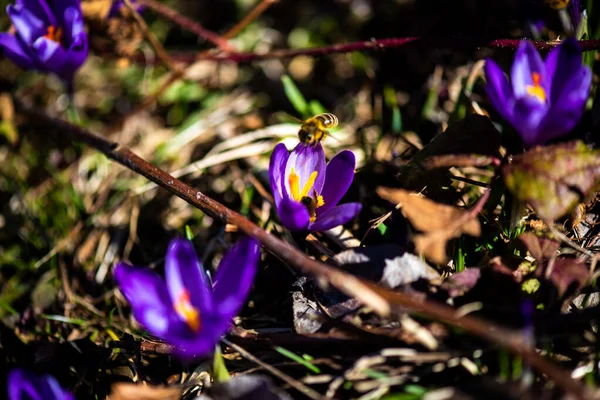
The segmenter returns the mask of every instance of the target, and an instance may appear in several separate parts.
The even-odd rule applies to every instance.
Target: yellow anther
[[[299,180],[300,180],[299,176],[295,172],[294,168],[291,168],[291,171],[288,177],[288,181],[292,198],[296,201],[301,201],[302,198],[307,197],[313,186],[315,182],[318,175],[317,171],[312,172],[304,186],[300,192]]]
[[[296,174],[294,170],[294,168],[292,168],[289,176],[288,179],[289,184],[291,193],[293,199],[297,201],[300,201],[301,197],[300,198],[299,182],[299,178]]]
[[[176,312],[183,318],[186,323],[194,332],[198,332],[200,330],[201,326],[200,314],[196,308],[191,305],[190,296],[188,291],[184,289],[180,295],[175,303],[174,307]]]
[[[307,196],[312,188],[314,184],[318,174],[316,170],[310,174],[308,181],[305,184],[303,188],[301,193],[300,198]]]
[[[317,197],[316,195],[316,208],[321,207],[325,204],[324,200],[322,196],[318,195]]]
[[[50,40],[54,41],[58,43],[61,43],[63,32],[62,27],[48,26],[47,29],[47,34],[43,36]]]
[[[538,72],[533,72],[532,77],[533,85],[529,85],[526,87],[527,93],[531,96],[535,97],[542,102],[546,102],[546,94],[545,90],[541,85],[541,76]]]

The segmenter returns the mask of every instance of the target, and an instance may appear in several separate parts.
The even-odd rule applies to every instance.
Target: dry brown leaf
[[[111,8],[113,2],[110,0],[84,0],[81,4],[81,8],[85,18],[88,20],[105,20],[108,15]]]
[[[448,240],[458,237],[464,233],[476,237],[480,235],[481,231],[480,223],[476,217],[476,213],[472,213],[454,206],[437,203],[414,193],[401,189],[378,187],[377,192],[380,197],[394,203],[400,204],[403,215],[408,219],[415,228],[423,232],[423,234],[416,235],[414,239],[416,249],[434,263],[447,263],[446,244]]]
[[[181,396],[181,389],[177,387],[160,387],[129,383],[120,382],[112,385],[112,389],[110,399],[115,400],[178,400]]]

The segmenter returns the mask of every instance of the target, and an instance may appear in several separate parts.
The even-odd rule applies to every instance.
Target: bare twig
[[[215,33],[202,27],[200,24],[182,15],[166,5],[154,0],[139,0],[139,3],[153,10],[164,17],[169,19],[181,27],[196,34],[202,38],[211,42],[224,51],[233,51],[235,50],[226,40]]]
[[[262,14],[272,5],[278,2],[280,0],[262,0],[259,4],[254,7],[242,20],[235,25],[223,35],[226,38],[232,38],[236,36],[247,26],[256,19]]]
[[[167,79],[155,92],[148,96],[132,111],[123,117],[115,126],[119,126],[126,120],[136,114],[144,110],[156,102],[171,86],[174,83],[185,75],[185,71],[178,69],[173,71]],[[224,34],[222,38],[229,39],[235,37],[240,31],[257,18],[273,4],[279,0],[262,0],[252,11],[237,24]],[[201,56],[209,53],[207,50],[198,54]],[[186,68],[195,62],[195,60],[190,60]]]
[[[175,72],[179,74],[182,73],[181,70],[174,62],[161,44],[152,33],[143,19],[132,5],[130,0],[124,0],[124,3],[129,10],[132,14],[135,20],[143,34],[150,43],[156,52],[159,58],[170,70]]]
[[[479,336],[499,345],[522,357],[524,361],[542,373],[564,390],[577,398],[585,399],[593,397],[585,385],[571,378],[569,374],[537,353],[523,337],[520,332],[507,329],[493,323],[468,315],[459,317],[454,309],[446,305],[417,298],[411,295],[386,289],[338,269],[319,262],[308,257],[304,253],[262,229],[244,217],[189,186],[141,158],[126,148],[72,124],[49,116],[30,107],[15,99],[16,110],[25,115],[32,124],[41,124],[45,135],[50,127],[59,133],[74,140],[83,142],[130,169],[140,174],[211,216],[238,227],[238,229],[260,241],[264,248],[288,264],[316,277],[321,286],[331,286],[369,306],[381,316],[399,316],[408,309],[416,313],[460,327],[472,334]],[[480,202],[484,202],[485,196]]]
[[[401,47],[410,43],[417,43],[433,48],[465,48],[469,49],[482,48],[515,50],[522,41],[518,39],[499,39],[491,40],[483,38],[436,38],[414,37],[375,39],[363,41],[319,47],[290,50],[276,50],[266,53],[228,53],[199,55],[195,54],[186,54],[172,55],[172,57],[180,61],[205,60],[214,60],[238,63],[244,63],[272,59],[282,59],[291,58],[302,55],[315,57],[336,54],[388,49]],[[580,40],[579,43],[582,51],[591,51],[600,49],[600,39]],[[537,50],[548,51],[560,44],[560,41],[532,41]]]
[[[236,351],[243,357],[250,361],[255,363],[271,374],[282,380],[301,393],[312,399],[322,399],[323,396],[308,386],[284,373],[278,369],[262,361],[238,345],[231,342],[223,338],[222,342]]]

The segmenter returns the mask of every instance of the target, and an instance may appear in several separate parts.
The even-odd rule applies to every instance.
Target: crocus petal
[[[289,198],[283,198],[278,209],[278,215],[281,222],[285,227],[291,231],[303,231],[307,229],[310,221],[310,216],[308,210],[304,205]]]
[[[317,176],[312,188],[319,193],[322,189],[325,177],[325,157],[323,149],[320,143],[315,146],[299,143],[293,150],[289,156],[286,166],[285,173],[285,178],[289,177],[293,167],[295,173],[299,178],[299,186],[301,191],[304,188],[306,183],[313,172],[317,171]],[[291,193],[289,186],[289,182],[285,181],[287,193]],[[312,195],[312,191],[308,194]]]
[[[574,128],[580,120],[585,110],[585,104],[587,100],[592,78],[591,71],[587,68],[579,68],[578,72],[572,75],[566,84],[563,88],[563,93],[557,103],[553,105],[551,112],[548,112],[541,124],[540,132],[543,132],[543,142],[547,142],[568,132]]]
[[[269,174],[271,190],[273,194],[275,205],[278,208],[281,201],[284,196],[283,193],[285,187],[284,180],[284,173],[289,156],[289,152],[283,143],[279,143],[275,148],[271,156],[269,167]]]
[[[582,15],[580,5],[580,0],[571,0],[567,6],[569,14],[571,18],[571,23],[572,21],[574,31],[577,31],[579,25],[580,25],[581,21],[581,17]]]
[[[226,253],[220,263],[216,272],[213,288],[213,296],[215,304],[219,304],[218,312],[223,318],[228,320],[234,317],[238,313],[250,291],[257,271],[258,263],[260,256],[260,247],[259,242],[252,238],[248,237],[244,237]]]
[[[316,221],[309,226],[309,231],[325,231],[346,223],[356,216],[360,211],[363,206],[359,203],[347,203],[335,207],[327,212],[319,216]]]
[[[28,9],[20,5],[11,5],[13,4],[7,6],[7,12],[20,38],[28,45],[32,45],[35,40],[41,36],[45,36],[47,26],[45,22]]]
[[[19,0],[15,3],[22,6],[30,11],[45,22],[47,26],[53,25],[57,25],[57,21],[52,11],[45,0]],[[61,0],[57,2],[61,2]]]
[[[66,10],[70,9],[79,10],[81,9],[80,2],[79,0],[53,0],[53,8],[54,14],[57,18],[60,25],[63,25],[65,22],[64,18],[65,16]]]
[[[15,399],[30,398],[33,399],[41,399],[41,395],[35,383],[39,378],[31,372],[20,369],[14,369],[9,373],[7,382],[8,390],[8,399]]]
[[[34,68],[34,63],[30,56],[23,47],[23,43],[15,36],[11,34],[7,33],[0,33],[0,46],[3,50],[5,55],[18,66],[21,68],[26,69]]]
[[[540,74],[542,86],[548,89],[547,85],[549,81],[546,76],[546,73],[544,63],[538,52],[531,42],[527,41],[522,41],[516,52],[512,66],[511,72],[511,76],[513,91],[516,98],[528,95],[527,89],[529,86],[533,86],[533,72]]]
[[[64,65],[61,74],[66,80],[71,80],[75,73],[87,59],[88,51],[88,38],[84,28],[84,22],[82,13],[78,10],[74,8],[68,8],[65,12],[65,21],[64,26],[67,39],[65,43],[68,47]]]
[[[506,75],[496,63],[490,59],[487,59],[485,64],[486,92],[492,104],[504,119],[511,120],[515,101]]]
[[[134,315],[137,321],[146,328],[149,332],[158,337],[165,338],[168,333],[172,331],[173,323],[176,317],[170,297],[165,284],[161,277],[155,272],[149,269],[140,267],[134,267],[124,263],[119,263],[114,270],[115,278],[123,294],[130,304]]]
[[[169,335],[168,341],[175,346],[175,355],[184,360],[189,360],[207,355],[213,352],[221,337],[227,333],[231,325],[230,319],[225,319],[218,315],[212,315],[208,314],[203,316],[202,323],[202,327],[199,333],[194,335],[178,335],[180,334]]]
[[[75,38],[83,36],[86,37],[85,32],[84,21],[83,14],[77,9],[72,7],[65,10],[64,14],[63,31],[64,38],[63,40],[64,44],[67,48],[71,48],[73,42]]]
[[[535,99],[530,97],[524,97],[516,101],[514,110],[513,119],[511,122],[520,135],[526,147],[531,147],[539,144],[543,142],[543,138],[540,138],[541,134],[540,128],[543,119],[548,111],[548,106],[541,104]]]
[[[23,369],[12,369],[7,378],[8,394],[8,399],[13,400],[27,399],[36,400],[73,400],[74,396],[60,387],[60,386],[54,377],[50,375],[45,375],[39,376]]]
[[[189,295],[191,305],[200,310],[201,318],[205,309],[212,309],[213,305],[212,291],[205,273],[200,263],[192,244],[189,240],[181,238],[176,238],[170,241],[165,260],[165,275],[167,287],[173,303],[177,302],[186,291]]]
[[[582,66],[582,54],[578,42],[573,38],[568,38],[560,45],[551,51],[546,60],[546,70],[549,77],[551,77],[550,100],[551,104],[557,104],[560,102],[564,102],[563,93],[565,86],[567,86],[574,76],[581,77],[577,72],[581,69],[586,67]]]
[[[321,194],[323,198],[324,205],[316,209],[318,218],[321,215],[336,206],[347,191],[351,184],[354,177],[354,171],[356,163],[354,152],[346,150],[339,153],[327,164],[325,180]]]
[[[67,50],[65,60],[61,70],[58,74],[61,78],[67,82],[72,81],[75,73],[87,59],[88,49],[87,35],[81,35],[75,38],[70,49]]]
[[[65,73],[64,67],[67,59],[65,49],[58,43],[44,37],[40,37],[33,43],[32,48],[37,59],[38,64],[38,68],[47,71],[57,74],[60,77],[64,79],[70,78],[71,76]]]

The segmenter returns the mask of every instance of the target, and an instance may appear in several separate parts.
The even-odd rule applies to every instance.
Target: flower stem
[[[225,382],[230,379],[230,374],[225,364],[221,351],[220,347],[217,345],[214,353],[212,370],[213,374],[213,378],[215,382]]]
[[[75,103],[75,92],[74,85],[73,80],[66,82],[66,92],[68,104],[66,110],[68,121],[74,124],[81,124],[81,119],[77,110]]]

